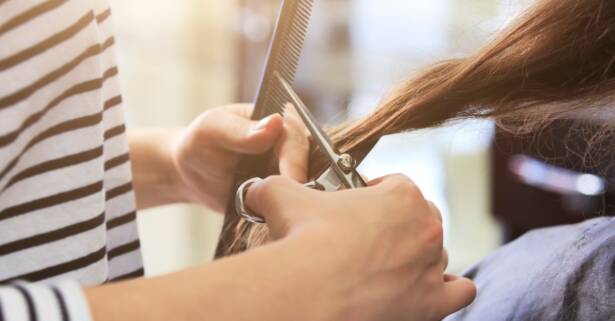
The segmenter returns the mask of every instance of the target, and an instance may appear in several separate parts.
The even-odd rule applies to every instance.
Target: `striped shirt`
[[[90,320],[87,304],[80,287],[144,275],[135,218],[136,209],[132,187],[128,148],[117,78],[118,71],[112,52],[114,43],[108,5],[99,0],[0,0],[0,320]]]

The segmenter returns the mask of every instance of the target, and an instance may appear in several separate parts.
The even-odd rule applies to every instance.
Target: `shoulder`
[[[615,318],[615,218],[599,218],[579,224],[538,230],[529,233],[518,240],[504,247],[470,270],[467,275],[474,279],[478,287],[478,296],[474,304],[454,316],[450,320],[513,320],[518,318],[522,320],[603,320]]]

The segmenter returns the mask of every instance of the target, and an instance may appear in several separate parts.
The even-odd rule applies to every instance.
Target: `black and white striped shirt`
[[[144,275],[135,220],[135,205],[126,137],[117,78],[118,71],[112,52],[114,43],[108,4],[98,0],[0,0],[0,320],[90,320],[87,306],[80,287]]]

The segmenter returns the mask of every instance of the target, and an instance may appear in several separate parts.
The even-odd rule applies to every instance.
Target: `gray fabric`
[[[485,321],[512,320],[569,321],[577,320],[590,321],[604,321],[615,320],[615,218],[598,218],[575,225],[551,228],[533,231],[499,250],[466,273],[467,276],[475,280],[478,288],[478,295],[474,303],[465,309],[447,318],[447,321],[465,321],[478,320]]]

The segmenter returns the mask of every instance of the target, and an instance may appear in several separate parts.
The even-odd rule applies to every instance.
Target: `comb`
[[[281,113],[284,105],[288,101],[284,89],[275,76],[276,73],[283,77],[286,81],[292,84],[294,79],[299,60],[302,52],[304,40],[307,32],[313,4],[313,0],[285,0],[282,5],[282,9],[277,22],[277,26],[272,39],[264,72],[259,87],[252,119],[260,119],[274,113]]]
[[[300,57],[303,49],[303,45],[307,32],[313,4],[313,0],[283,0],[273,36],[270,44],[265,67],[260,83],[252,116],[252,120],[258,120],[275,113],[283,114],[284,105],[289,101],[287,94],[275,75],[279,74],[289,83],[293,83]],[[239,231],[235,228],[241,218],[235,211],[234,201],[235,192],[239,186],[248,179],[255,177],[265,177],[276,173],[272,168],[272,152],[263,155],[251,156],[243,156],[238,165],[232,187],[230,200],[227,204],[221,236],[216,251],[215,257],[217,258],[244,250],[243,248],[233,248],[233,252],[228,250],[233,242],[243,231]]]

